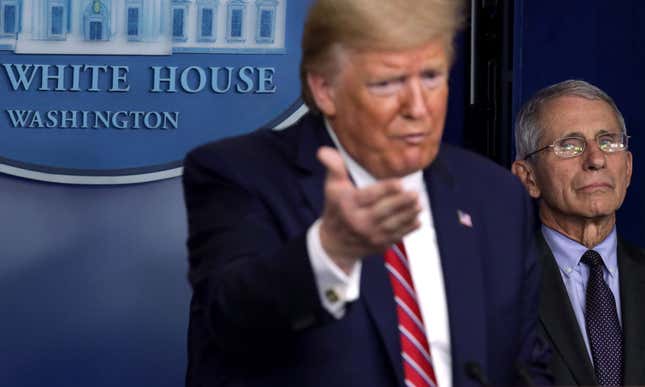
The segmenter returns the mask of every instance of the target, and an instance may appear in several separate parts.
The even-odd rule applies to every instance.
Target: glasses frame
[[[565,139],[575,138],[584,140],[583,144],[583,149],[579,154],[567,157],[568,156],[562,156],[558,154],[554,151],[557,157],[565,159],[570,158],[574,158],[580,156],[584,153],[587,148],[588,139],[581,136],[575,135],[565,135],[565,136],[555,139],[553,143],[545,146],[534,151],[526,155],[524,159],[526,161],[532,156],[545,150],[550,149],[554,149],[557,143]],[[619,150],[613,151],[606,151],[600,148],[603,153],[615,153],[624,151],[628,150],[628,144],[630,136],[623,131],[619,132],[600,132],[594,136],[594,140],[598,145],[598,137],[609,134],[620,134],[625,138],[624,148]]]

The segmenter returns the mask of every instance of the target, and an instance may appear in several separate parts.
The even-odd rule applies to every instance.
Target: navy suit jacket
[[[237,386],[404,387],[396,311],[389,280],[381,256],[364,257],[359,300],[348,305],[345,316],[337,321],[321,307],[306,247],[306,231],[322,212],[325,170],[316,158],[316,150],[323,145],[333,146],[320,117],[308,114],[293,126],[281,131],[263,130],[205,145],[191,152],[185,160],[184,185],[189,224],[189,278],[194,290],[190,312],[187,386]],[[478,364],[484,377],[496,386],[521,383],[517,367],[545,383],[543,373],[548,358],[536,335],[539,275],[534,254],[531,203],[516,178],[486,159],[443,144],[437,158],[423,173],[429,194],[443,270],[449,318],[454,386],[480,385],[465,373],[466,363]],[[471,215],[472,228],[459,223],[458,210]]]

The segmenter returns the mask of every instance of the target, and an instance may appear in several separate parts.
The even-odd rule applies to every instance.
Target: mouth
[[[421,144],[425,141],[428,136],[428,133],[412,133],[410,134],[402,135],[398,137],[398,138],[404,142],[409,145],[417,145]]]
[[[604,191],[613,189],[613,187],[611,184],[602,182],[597,182],[593,183],[587,184],[578,189],[579,191],[586,192],[590,193],[598,191]]]

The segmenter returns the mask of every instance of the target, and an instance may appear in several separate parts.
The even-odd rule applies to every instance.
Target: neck
[[[589,249],[592,249],[605,239],[611,232],[615,223],[615,213],[605,216],[597,218],[586,218],[563,216],[554,216],[554,214],[540,211],[540,219],[544,225],[580,243]]]

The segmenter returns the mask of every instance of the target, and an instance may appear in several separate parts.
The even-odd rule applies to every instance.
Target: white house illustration
[[[174,52],[207,52],[240,53],[276,52],[284,51],[286,16],[286,0],[172,0],[172,32]]]
[[[0,49],[29,54],[101,54],[168,55],[174,52],[243,53],[284,52],[286,21],[286,0],[0,0]]]

